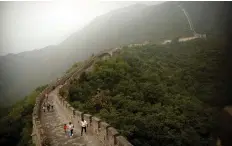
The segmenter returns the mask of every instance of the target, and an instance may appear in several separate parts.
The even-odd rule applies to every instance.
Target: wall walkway
[[[66,75],[62,78],[51,84],[36,98],[36,103],[34,107],[33,114],[33,131],[32,135],[33,141],[36,146],[70,146],[74,145],[79,146],[133,146],[127,140],[127,139],[119,134],[116,129],[112,127],[107,123],[98,118],[93,116],[89,114],[86,114],[73,108],[63,97],[59,96],[59,90],[63,85],[67,86],[72,80],[78,76],[83,72],[93,65],[98,58],[97,57],[93,57],[83,65],[81,69]],[[69,122],[69,121],[73,122],[75,127],[74,132],[74,136],[71,138],[65,137],[63,129],[63,124]],[[41,107],[44,101],[44,95],[49,92],[49,96],[48,100],[54,104],[54,108],[53,111],[47,112],[43,112]],[[87,134],[80,137],[80,121],[83,117],[89,124],[87,128]],[[95,56],[100,56],[100,59],[104,57],[103,53],[107,55],[109,54],[112,55],[120,49],[113,49],[111,50],[107,50],[107,52],[103,52]]]

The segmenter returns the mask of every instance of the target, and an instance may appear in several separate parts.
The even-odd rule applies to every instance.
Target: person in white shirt
[[[82,117],[81,126],[81,137],[83,133],[83,131],[84,129],[86,134],[86,131],[87,123]]]
[[[45,97],[45,99],[48,100],[48,94],[46,92]]]
[[[68,127],[68,128],[70,132],[70,137],[74,136],[73,135],[73,132],[74,126],[70,121]]]
[[[46,110],[45,105],[42,106],[44,107],[42,107],[44,112],[45,112],[45,108]]]

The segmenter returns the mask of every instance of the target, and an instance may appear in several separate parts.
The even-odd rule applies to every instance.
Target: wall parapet
[[[126,138],[119,134],[119,132],[113,127],[109,124],[105,122],[99,118],[94,116],[90,114],[84,113],[78,110],[77,110],[70,105],[71,106],[66,106],[70,104],[61,96],[60,96],[55,100],[58,100],[58,102],[60,105],[64,110],[68,116],[69,117],[74,117],[71,120],[75,127],[80,127],[80,122],[82,118],[87,121],[88,125],[87,126],[87,132],[88,134],[93,136],[99,140],[101,142],[102,146],[133,146]],[[61,104],[64,103],[64,100],[66,104]]]

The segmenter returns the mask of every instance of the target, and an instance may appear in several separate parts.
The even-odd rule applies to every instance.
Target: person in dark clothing
[[[47,107],[48,113],[50,110],[50,104],[48,102]]]
[[[53,104],[51,104],[51,110],[53,110]]]

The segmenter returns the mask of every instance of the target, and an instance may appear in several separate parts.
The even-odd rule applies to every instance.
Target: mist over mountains
[[[102,50],[132,43],[141,43],[145,41],[160,42],[166,39],[172,39],[178,36],[183,37],[191,36],[192,34],[189,28],[187,20],[184,14],[178,6],[178,2],[166,2],[158,5],[147,5],[137,4],[110,12],[104,15],[98,17],[81,30],[68,37],[65,41],[58,45],[50,46],[37,50],[8,55],[0,57],[0,93],[1,95],[0,102],[4,104],[12,103],[20,99],[38,86],[48,83],[63,75],[68,68],[75,62],[85,59],[91,55]],[[212,35],[220,35],[224,33],[223,26],[228,15],[226,14],[227,4],[219,2],[181,2],[184,7],[188,12],[194,24],[196,31]]]

